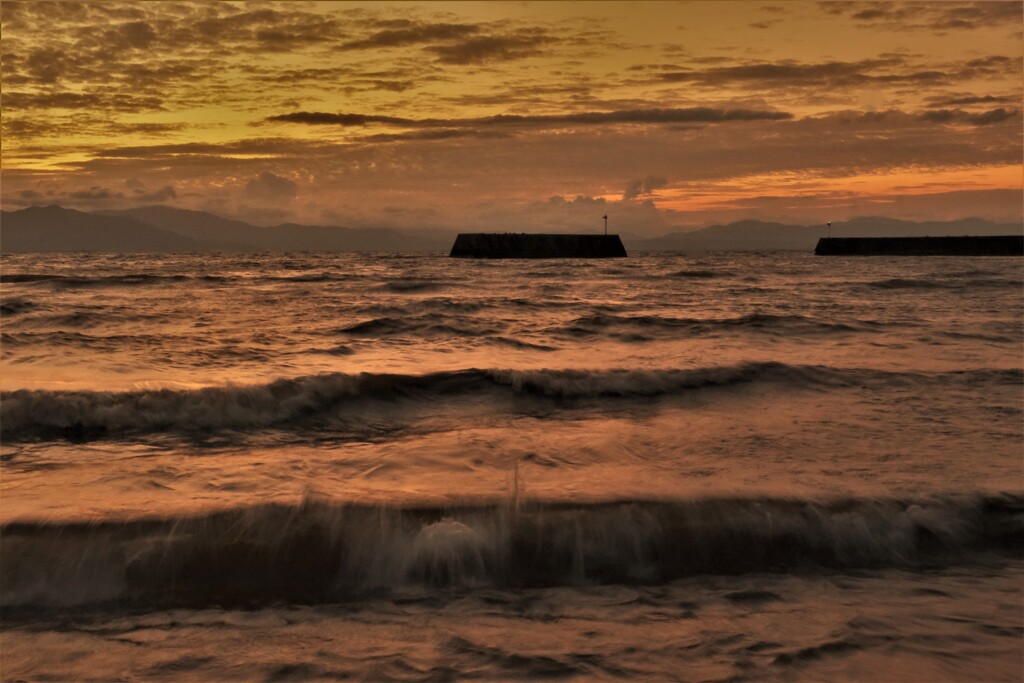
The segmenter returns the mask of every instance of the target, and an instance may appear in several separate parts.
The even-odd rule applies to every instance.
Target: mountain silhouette
[[[157,205],[117,211],[82,212],[53,205],[0,212],[0,251],[7,253],[34,251],[170,252],[175,251],[283,251],[448,252],[456,232],[416,232],[381,228],[352,228],[288,223],[271,227],[262,227],[204,212]],[[785,250],[813,251],[818,239],[829,233],[825,225],[809,226],[747,220],[685,232],[675,232],[653,238],[639,238],[624,231],[621,238],[629,252],[660,251],[702,252],[707,251]],[[1022,235],[1022,225],[969,218],[951,221],[915,222],[883,217],[861,217],[831,224],[832,237],[1000,235]]]

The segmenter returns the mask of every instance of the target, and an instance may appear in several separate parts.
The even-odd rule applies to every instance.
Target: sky
[[[634,234],[653,235],[745,219],[814,224],[876,214],[914,220],[948,220],[971,216],[1014,222],[1024,221],[1024,148],[1022,144],[1024,9],[1021,2],[141,2],[10,2],[2,1],[2,208],[55,204],[82,210],[120,209],[156,204],[203,210],[264,225],[293,222],[361,227],[473,229],[502,231],[599,229],[606,213],[611,227]]]

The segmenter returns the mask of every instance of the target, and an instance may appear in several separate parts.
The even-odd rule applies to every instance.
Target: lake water
[[[709,681],[1020,681],[1024,673],[1024,261],[1013,258],[823,258],[801,253],[666,255],[592,261],[478,261],[414,255],[294,254],[177,255],[35,254],[5,256],[2,268],[0,558],[4,680],[204,680],[622,678]]]

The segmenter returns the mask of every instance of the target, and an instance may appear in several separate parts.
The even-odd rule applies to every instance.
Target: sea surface
[[[106,681],[597,679],[720,681],[1022,681],[1024,661],[1024,261],[1016,258],[824,258],[802,253],[643,255],[614,260],[486,261],[417,255],[297,254],[34,254],[5,256],[0,269],[0,459],[0,668],[3,680]]]

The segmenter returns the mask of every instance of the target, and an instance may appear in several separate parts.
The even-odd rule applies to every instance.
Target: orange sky
[[[920,220],[977,217],[1022,221],[1022,6],[1020,2],[940,3],[674,2],[410,3],[4,2],[2,12],[3,208],[55,203],[88,211],[159,203],[201,209],[264,224],[292,221],[359,226],[534,229],[584,228],[608,212],[623,231],[649,234],[743,218],[810,223],[879,214]]]

